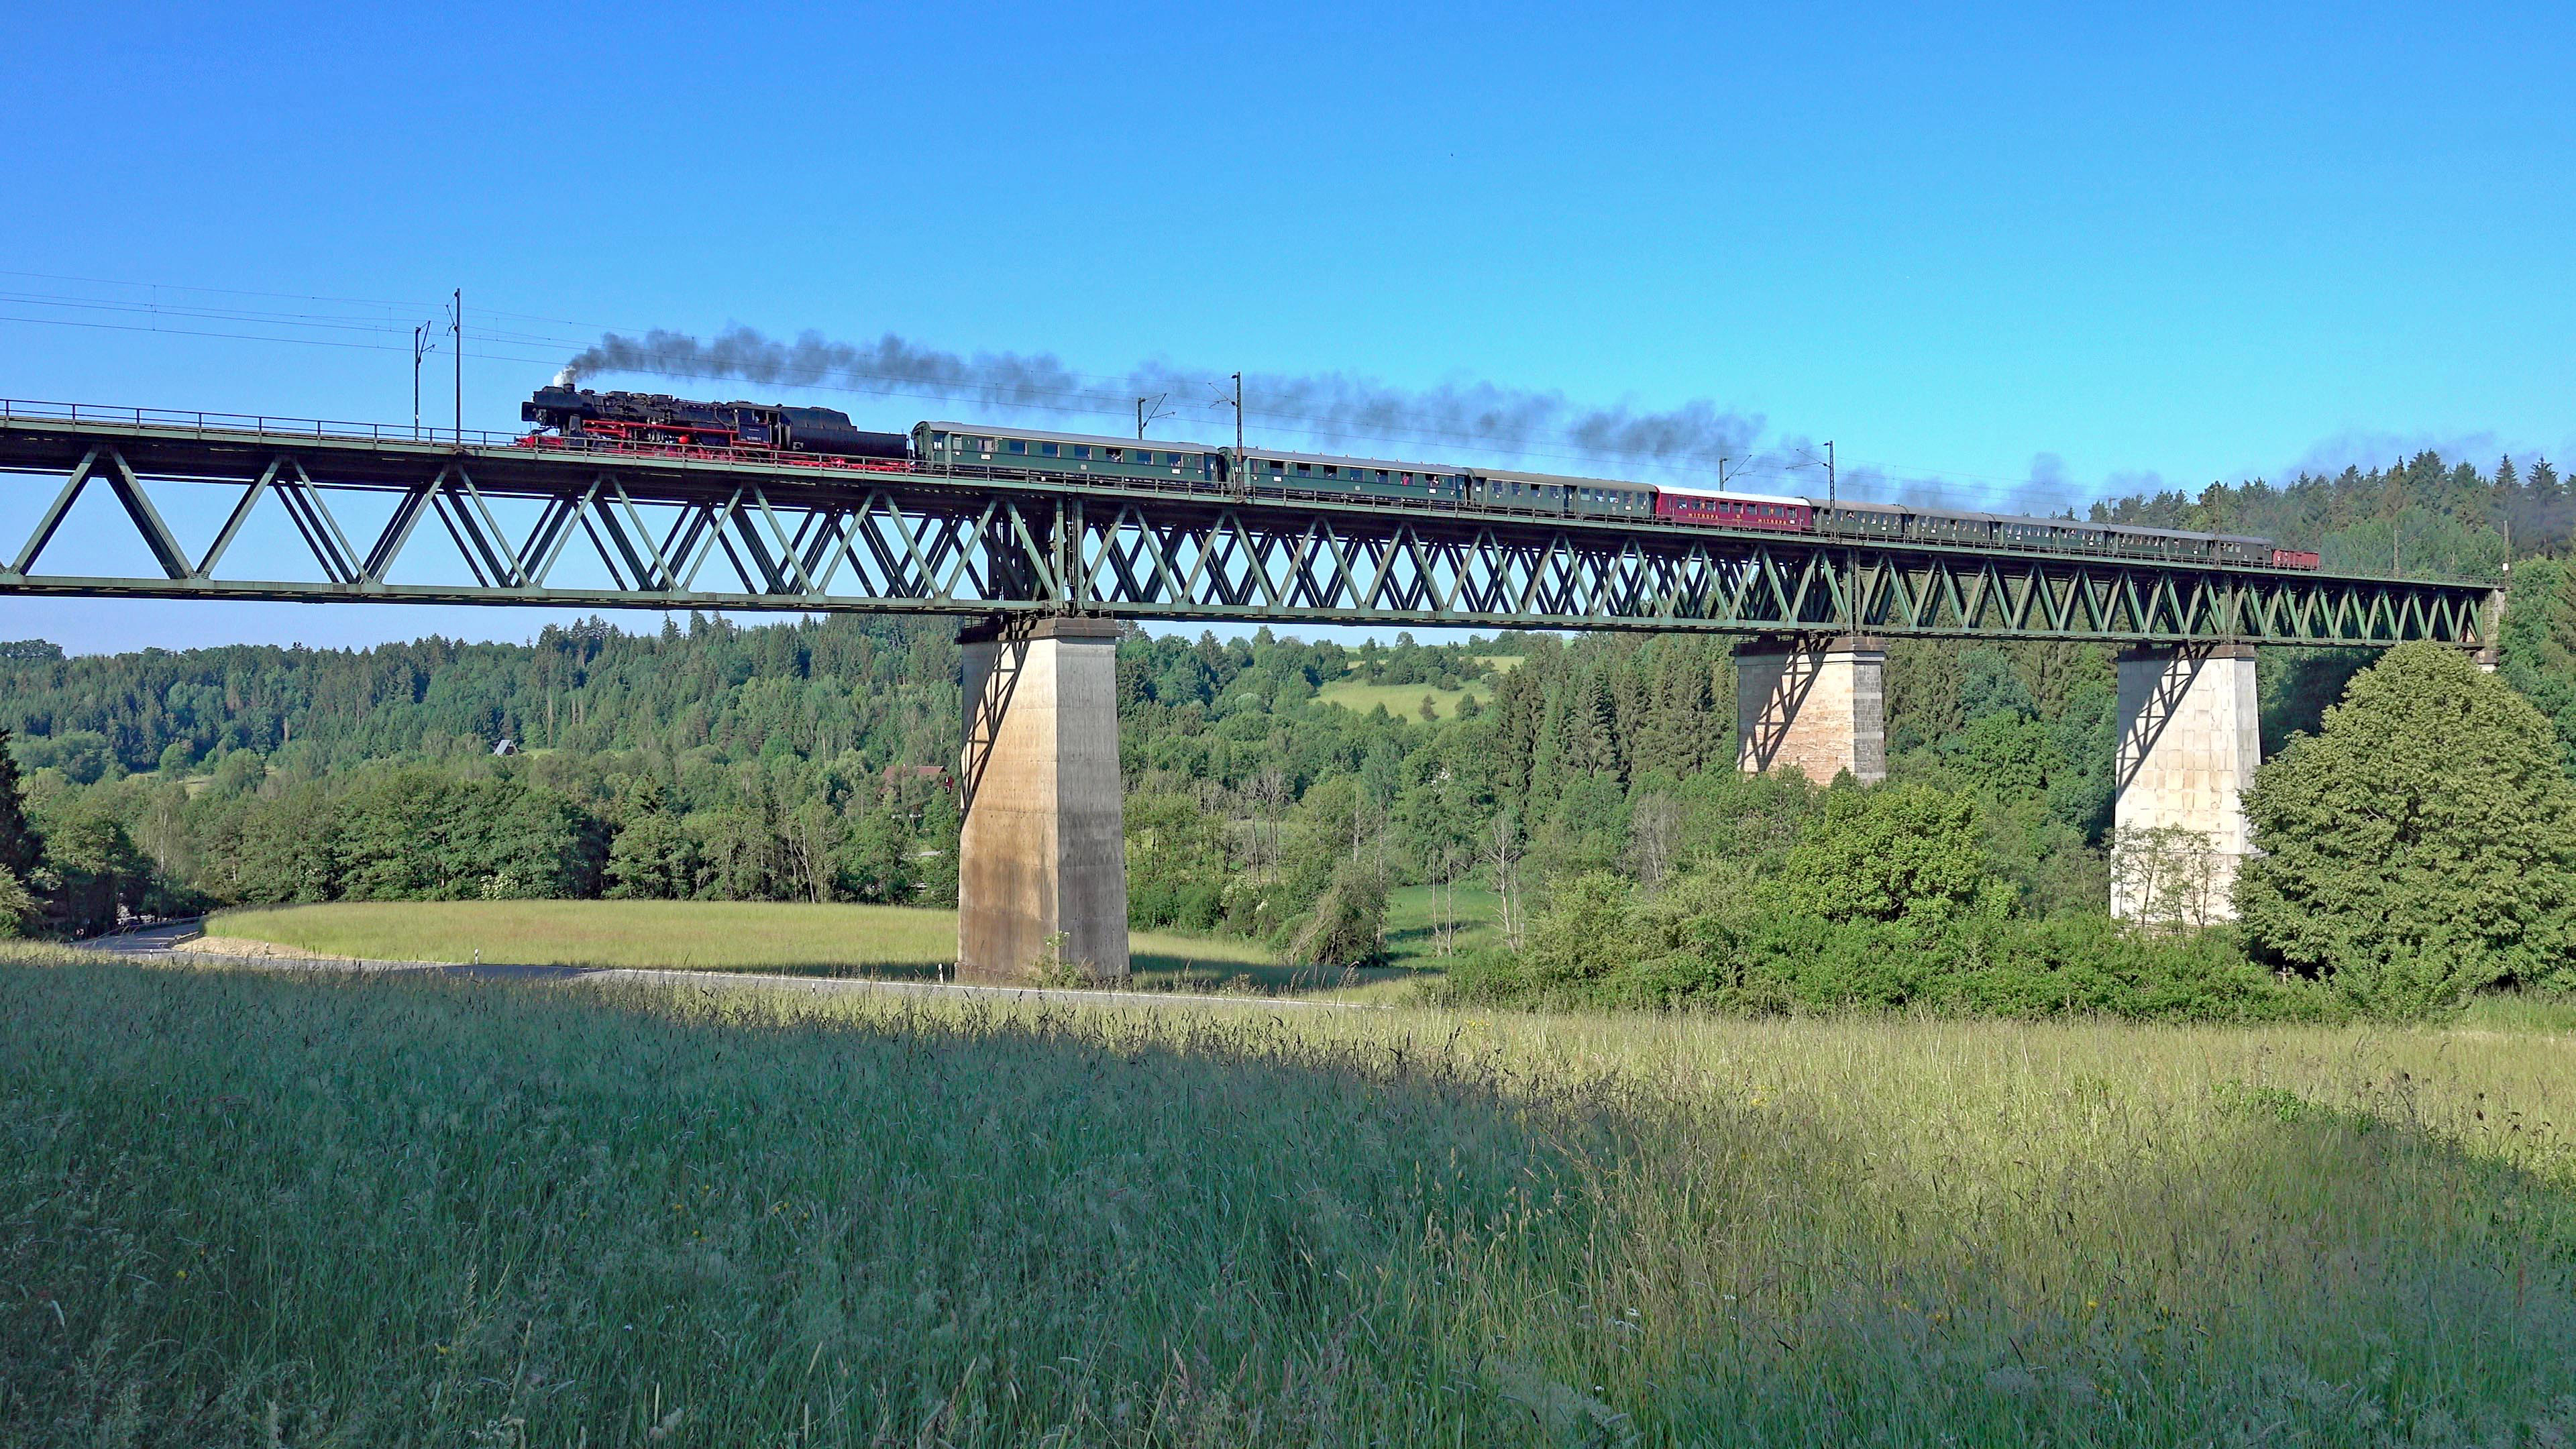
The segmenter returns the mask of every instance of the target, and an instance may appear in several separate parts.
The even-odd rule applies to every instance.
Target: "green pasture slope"
[[[1001,1008],[764,993],[327,978],[121,965],[27,950],[0,963],[0,1414],[10,1444],[503,1445],[2566,1443],[2576,1423],[2576,1093],[2569,1038],[2552,1034],[1319,1012]]]
[[[1372,684],[1347,680],[1321,686],[1317,693],[1318,700],[1363,714],[1381,706],[1400,719],[1418,719],[1421,699],[1432,698],[1437,718],[1454,717],[1462,698],[1475,697],[1480,706],[1492,703],[1493,690],[1489,685],[1447,690],[1424,684]]]
[[[537,900],[441,902],[349,902],[222,912],[207,923],[211,935],[257,940],[334,956],[437,961],[722,970],[913,979],[931,977],[956,960],[957,918],[954,910],[849,904],[722,902]],[[1289,975],[1256,943],[1137,931],[1130,939],[1139,985],[1216,985],[1241,974],[1261,984]]]

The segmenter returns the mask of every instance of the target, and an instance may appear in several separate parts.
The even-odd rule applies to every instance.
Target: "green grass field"
[[[464,902],[362,902],[226,911],[208,920],[208,934],[263,941],[334,956],[463,962],[478,959],[493,963],[730,970],[917,979],[936,975],[956,958],[957,926],[954,910],[844,904],[629,901],[472,901]],[[1245,976],[1257,990],[1280,990],[1299,983],[1265,949],[1252,943],[1139,931],[1130,937],[1137,986],[1212,987]]]
[[[1439,717],[1455,716],[1460,699],[1473,694],[1482,705],[1492,701],[1492,687],[1483,685],[1457,690],[1441,690],[1425,684],[1399,685],[1374,685],[1347,680],[1325,685],[1318,690],[1317,699],[1364,714],[1382,704],[1399,719],[1418,720],[1420,703],[1425,695],[1432,697]]]
[[[566,1445],[2557,1444],[2576,1434],[2576,1046],[2544,1033],[1549,1017],[956,1006],[773,993],[325,978],[132,966],[21,949],[0,976],[0,1439],[23,1444]]]
[[[1481,705],[1491,705],[1495,691],[1491,679],[1474,680],[1462,689],[1444,690],[1425,685],[1370,684],[1347,678],[1320,687],[1317,699],[1365,714],[1381,704],[1400,719],[1419,719],[1420,702],[1426,694],[1433,699],[1438,717],[1454,717],[1461,699],[1473,695]],[[1476,656],[1477,664],[1494,674],[1507,673],[1522,662],[1522,656]],[[1355,670],[1359,667],[1355,662],[1348,667]]]
[[[1453,951],[1464,952],[1500,944],[1499,899],[1490,889],[1470,881],[1455,886],[1445,910],[1441,886],[1402,886],[1389,893],[1386,927],[1387,954],[1395,965],[1418,969],[1440,967],[1438,932],[1444,919],[1453,919],[1455,934],[1451,943]]]

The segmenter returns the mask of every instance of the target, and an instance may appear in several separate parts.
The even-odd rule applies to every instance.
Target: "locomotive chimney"
[[[556,388],[571,389],[577,385],[577,373],[572,367],[566,366],[556,374],[551,385]]]

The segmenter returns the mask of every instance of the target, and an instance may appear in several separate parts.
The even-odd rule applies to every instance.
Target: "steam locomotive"
[[[578,390],[561,377],[521,405],[521,419],[565,439],[582,438],[609,445],[653,449],[772,452],[829,458],[900,461],[908,459],[909,435],[859,430],[846,414],[833,409],[734,402],[704,403],[658,394]]]
[[[1361,498],[1494,513],[1654,521],[1683,526],[2313,570],[2322,562],[2315,552],[2277,547],[2270,539],[1906,505],[1829,500],[1471,467],[997,427],[978,423],[922,421],[907,434],[863,431],[839,410],[743,402],[698,402],[661,394],[583,391],[561,376],[521,406],[522,420],[536,426],[525,444],[712,459],[743,459],[815,467],[982,477],[1085,476],[1240,495],[1314,499]]]

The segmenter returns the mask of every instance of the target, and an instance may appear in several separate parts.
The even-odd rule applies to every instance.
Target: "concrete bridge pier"
[[[2113,914],[2126,919],[2154,919],[2196,924],[2233,918],[2232,886],[2240,866],[2253,847],[2240,799],[2261,760],[2255,655],[2249,644],[2130,649],[2119,660],[2119,734],[2117,742]]]
[[[1738,765],[1744,773],[1761,773],[1797,766],[1813,781],[1823,785],[1846,771],[1861,783],[1876,783],[1886,777],[1884,682],[1885,646],[1881,640],[1865,636],[1845,636],[1829,640],[1753,643],[1737,654]]]
[[[1119,624],[1111,619],[1057,618],[988,620],[961,630],[964,744],[960,774],[963,808],[959,869],[959,979],[1024,982],[1050,957],[1097,981],[1123,981],[1130,972],[1115,660]]]

